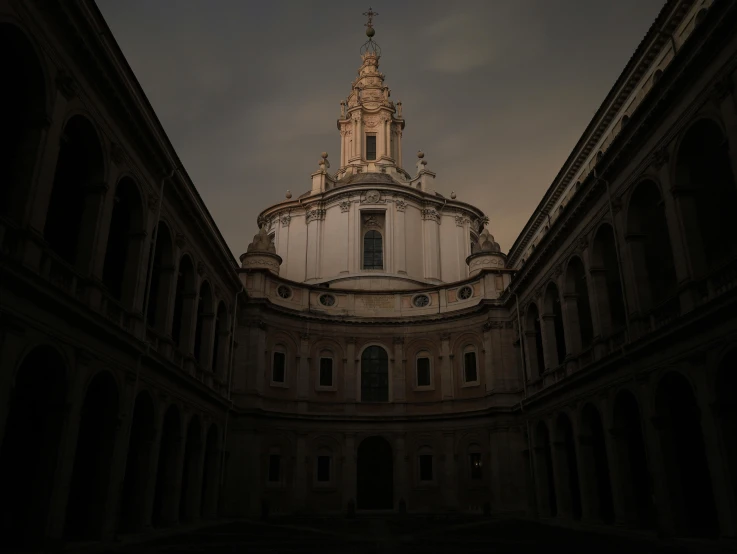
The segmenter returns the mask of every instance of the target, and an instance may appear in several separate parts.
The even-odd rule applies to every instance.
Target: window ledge
[[[420,392],[431,392],[435,390],[435,389],[434,385],[428,385],[426,386],[415,386],[413,387],[413,391]]]
[[[480,385],[480,381],[476,380],[478,381],[466,382],[465,381],[462,385],[462,388],[473,387],[481,386]]]
[[[315,390],[319,392],[337,392],[337,386],[327,386],[315,385]]]
[[[283,389],[289,388],[286,382],[279,382],[271,381],[270,384],[271,387],[276,388],[285,388]]]

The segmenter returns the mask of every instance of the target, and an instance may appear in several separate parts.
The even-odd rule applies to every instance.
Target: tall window
[[[370,346],[363,352],[361,360],[361,401],[366,402],[388,402],[388,356],[385,350],[378,346]]]
[[[383,255],[382,234],[375,230],[369,230],[364,236],[363,269],[383,269]]]
[[[366,160],[376,160],[376,135],[366,135]]]
[[[433,458],[431,454],[420,454],[419,457],[419,481],[433,481]]]
[[[280,482],[280,466],[281,464],[280,455],[276,454],[270,454],[269,458],[269,462],[268,477],[269,482]]]
[[[318,482],[330,482],[330,467],[331,457],[327,455],[318,455],[317,458],[317,475],[316,477]]]
[[[464,353],[464,377],[466,383],[472,383],[478,381],[477,366],[476,352],[472,350],[469,350]]]
[[[470,469],[471,479],[476,480],[482,479],[482,466],[481,453],[477,452],[473,452],[469,454],[470,461]]]
[[[319,378],[319,387],[333,387],[333,359],[329,357],[320,357]]]
[[[430,358],[423,352],[418,357],[416,362],[417,378],[417,387],[429,387],[431,384],[431,379]]]
[[[279,351],[273,353],[272,381],[276,383],[283,383],[285,380],[286,356],[284,352],[277,352]]]

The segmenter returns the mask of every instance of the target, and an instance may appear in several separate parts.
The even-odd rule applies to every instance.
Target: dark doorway
[[[381,437],[375,436],[363,440],[358,449],[357,464],[357,508],[365,510],[384,510],[393,508],[393,457],[391,447],[387,440]]]
[[[99,539],[103,529],[109,486],[114,444],[117,432],[118,412],[118,393],[116,384],[110,373],[103,372],[97,374],[89,385],[82,408],[66,519],[66,536],[71,539]]]
[[[571,514],[575,520],[581,519],[582,511],[578,466],[577,461],[574,433],[571,421],[566,414],[560,414],[557,420],[557,426],[558,440],[562,442],[563,453],[562,457],[563,465],[562,471],[566,471],[569,489]]]
[[[205,448],[204,469],[202,479],[201,504],[200,509],[201,519],[212,519],[216,517],[217,513],[218,472],[220,456],[219,451],[217,426],[213,423],[209,429],[207,436]]]
[[[0,451],[0,528],[4,547],[33,546],[45,533],[63,424],[66,393],[66,365],[57,352],[50,347],[39,347],[27,355],[18,371],[10,401],[4,437]]]
[[[163,423],[160,445],[153,511],[153,527],[163,527],[175,524],[178,518],[178,504],[174,504],[179,498],[178,491],[180,484],[177,468],[177,464],[180,454],[182,436],[179,410],[175,405],[171,405],[166,412]]]
[[[614,511],[611,487],[609,464],[606,449],[603,425],[598,411],[593,405],[589,404],[584,409],[582,413],[582,434],[581,438],[582,458],[590,467],[589,471],[593,470],[591,489],[593,496],[597,501],[593,503],[596,511],[595,515],[603,522],[611,524],[614,520]]]
[[[179,522],[186,522],[196,521],[199,517],[199,496],[201,492],[201,475],[200,458],[202,450],[201,428],[198,416],[193,416],[189,424],[185,446],[179,509]]]

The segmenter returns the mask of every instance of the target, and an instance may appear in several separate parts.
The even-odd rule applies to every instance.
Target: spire
[[[362,63],[357,76],[351,84],[351,91],[346,99],[341,102],[341,111],[337,125],[341,135],[341,154],[338,178],[361,172],[386,172],[405,173],[401,168],[402,155],[401,144],[402,131],[405,125],[402,115],[401,102],[394,103],[390,98],[391,92],[384,82],[385,76],[379,71],[380,47],[373,39],[376,33],[372,19],[379,15],[370,8],[362,14],[368,18],[364,25],[368,39],[360,48]]]

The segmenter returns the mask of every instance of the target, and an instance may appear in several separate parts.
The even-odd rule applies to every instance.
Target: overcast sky
[[[339,135],[336,125],[342,99],[346,97],[360,64],[359,48],[366,39],[363,14],[370,4],[379,15],[375,18],[376,40],[383,50],[380,64],[394,101],[401,100],[406,124],[403,147],[405,169],[414,175],[417,149],[424,150],[428,169],[437,173],[437,190],[446,197],[454,190],[460,200],[476,205],[490,217],[489,229],[507,252],[659,11],[663,0],[606,0],[364,1],[128,0],[97,0],[99,7],[191,177],[236,258],[244,251],[257,230],[256,217],[261,210],[282,200],[288,188],[296,196],[308,190],[322,150],[328,152],[334,171],[340,162]]]

